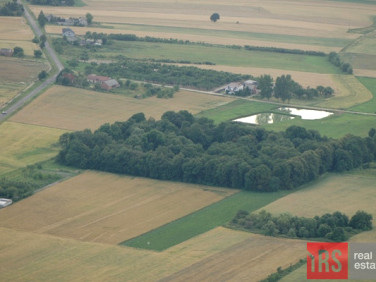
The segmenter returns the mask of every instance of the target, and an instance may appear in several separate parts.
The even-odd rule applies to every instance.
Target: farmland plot
[[[125,121],[134,114],[144,112],[147,118],[151,117],[159,119],[164,112],[169,111],[187,110],[194,114],[206,109],[215,107],[230,102],[232,98],[210,96],[186,91],[181,91],[175,94],[173,99],[159,99],[155,97],[144,99],[138,99],[105,93],[91,91],[75,88],[58,86],[54,86],[48,90],[20,112],[11,118],[11,120],[21,122],[58,128],[73,130],[81,130],[86,128],[95,129],[106,122]]]
[[[222,199],[237,191],[218,188],[211,189],[203,186],[128,177],[102,173],[87,172],[81,175],[59,184],[10,207],[0,213],[0,226],[21,230],[50,234],[63,237],[74,238],[79,240],[115,244],[139,235]]]

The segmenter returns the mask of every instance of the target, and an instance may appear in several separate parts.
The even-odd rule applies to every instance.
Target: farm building
[[[13,49],[3,48],[1,49],[0,50],[0,55],[4,56],[8,56],[9,57],[13,56],[13,51],[14,53]]]
[[[94,74],[91,74],[87,76],[87,79],[89,83],[98,84],[100,84],[101,88],[107,90],[111,90],[111,89],[119,87],[121,85],[116,81],[118,80],[113,79],[110,77],[103,76],[99,76]]]
[[[12,204],[12,200],[10,199],[0,198],[0,209],[8,206]]]
[[[239,82],[235,82],[237,83],[230,83],[230,84],[226,86],[225,91],[228,94],[235,94],[235,93],[244,89],[244,84]]]
[[[62,31],[62,36],[66,38],[69,42],[73,42],[77,40],[76,39],[75,33],[72,29],[68,28],[63,28]]]

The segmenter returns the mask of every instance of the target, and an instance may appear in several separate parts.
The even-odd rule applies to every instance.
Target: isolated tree
[[[290,100],[292,96],[292,92],[294,87],[294,83],[292,80],[290,75],[281,75],[283,76],[277,78],[276,81],[274,89],[274,94],[276,98],[280,98],[283,100],[281,101]]]
[[[36,58],[40,58],[42,55],[42,51],[38,50],[34,50],[34,57]]]
[[[92,24],[93,18],[92,14],[88,13],[86,14],[86,18],[88,25],[91,25]]]
[[[357,211],[356,213],[351,219],[349,223],[350,226],[355,229],[364,230],[371,230],[372,228],[372,219],[373,219],[372,215],[367,213],[363,211]]]
[[[47,72],[43,70],[44,71],[41,71],[38,75],[38,79],[41,80],[45,79],[47,76]]]
[[[17,47],[14,48],[13,56],[18,57],[22,57],[24,56],[24,52],[23,48],[17,46]]]
[[[48,21],[43,12],[44,11],[40,11],[38,18],[38,22],[41,27],[43,28],[47,22]]]
[[[273,78],[269,75],[261,75],[259,79],[259,84],[258,86],[260,90],[260,94],[262,98],[267,98],[268,100],[272,97],[273,89]]]
[[[210,18],[211,21],[214,22],[215,22],[220,19],[220,15],[217,13],[213,13]]]

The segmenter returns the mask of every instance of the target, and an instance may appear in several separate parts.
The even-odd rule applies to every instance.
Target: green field
[[[250,51],[243,49],[235,49],[226,47],[197,45],[180,45],[165,43],[135,42],[131,41],[117,41],[113,40],[111,44],[104,47],[95,52],[89,52],[89,58],[92,59],[98,58],[100,60],[112,58],[118,55],[122,55],[129,58],[140,59],[170,60],[177,61],[188,61],[194,63],[210,62],[218,65],[237,66],[247,66],[288,70],[336,74],[341,73],[339,69],[329,63],[326,57],[305,55],[285,54],[273,52],[254,51]],[[67,60],[79,57],[83,51],[81,47],[66,46],[62,57]]]
[[[376,78],[375,78],[358,77],[358,80],[373,94],[373,98],[369,101],[365,103],[352,107],[349,109],[356,111],[367,112],[372,113],[376,113]]]
[[[233,218],[237,211],[241,210],[254,211],[288,194],[288,192],[283,191],[272,193],[259,193],[242,191],[198,211],[142,235],[122,243],[124,245],[139,248],[161,251],[185,241],[193,237],[208,231],[216,227],[224,224]]]

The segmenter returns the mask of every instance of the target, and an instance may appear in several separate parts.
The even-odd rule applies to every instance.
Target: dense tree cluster
[[[37,5],[41,5],[58,6],[74,6],[75,4],[75,0],[26,0],[32,4]]]
[[[166,112],[158,122],[153,119],[146,120],[143,113],[136,114],[127,121],[104,125],[94,132],[87,130],[63,134],[60,139],[61,150],[57,159],[62,164],[83,168],[155,178],[259,191],[275,191],[281,189],[291,189],[313,180],[321,174],[330,171],[346,171],[374,160],[376,151],[375,138],[363,138],[350,135],[338,140],[321,137],[318,132],[295,126],[289,127],[285,132],[271,132],[261,128],[233,122],[228,122],[215,125],[213,121],[205,118],[196,118],[186,111]]]
[[[221,86],[234,81],[239,81],[249,79],[250,75],[242,75],[216,71],[212,70],[206,70],[190,66],[181,66],[171,65],[149,62],[144,62],[123,58],[119,58],[119,62],[107,64],[93,65],[88,66],[87,73],[95,73],[111,77],[121,77],[141,81],[145,81],[168,85],[179,85],[185,87],[208,90]]]
[[[230,223],[231,227],[244,229],[252,231],[260,231],[266,235],[273,236],[284,236],[294,238],[324,238],[336,241],[344,241],[348,239],[349,234],[353,234],[360,231],[364,231],[372,229],[372,215],[360,210],[350,219],[344,214],[337,211],[331,214],[326,214],[312,218],[299,217],[284,213],[277,216],[274,216],[270,213],[263,210],[258,213],[252,213],[250,214],[246,211],[239,211]]]
[[[1,6],[0,9],[0,16],[22,16],[24,11],[23,5],[17,3],[17,0],[13,0],[13,1],[8,2]]]
[[[44,186],[48,184],[56,181],[62,177],[56,174],[46,173],[42,171],[42,167],[39,165],[30,165],[25,168],[21,169],[18,173],[16,177],[12,176],[13,177],[2,176],[0,179],[0,198],[8,198],[17,201],[27,197],[33,194],[35,190]]]
[[[260,51],[273,52],[289,54],[307,55],[314,56],[325,56],[327,55],[323,52],[317,51],[311,51],[295,49],[290,49],[275,47],[271,47],[253,46],[246,45],[244,46],[245,50],[256,51]]]
[[[334,65],[338,67],[345,73],[351,74],[353,73],[353,69],[351,65],[351,64],[343,62],[340,57],[336,52],[331,52],[328,57],[329,62],[330,62]]]
[[[311,99],[315,97],[322,97],[327,98],[333,95],[334,91],[331,87],[318,86],[315,88],[309,88],[311,87],[304,88],[298,83],[294,81],[290,75],[283,75],[276,78],[275,85],[273,82],[273,78],[269,75],[263,75],[256,79],[259,83],[258,87],[260,90],[260,94],[261,98],[265,98],[269,99],[273,96],[282,100],[282,101],[289,100],[293,98],[302,99]]]

